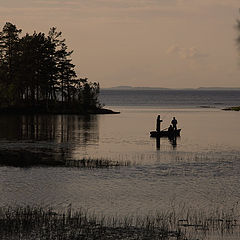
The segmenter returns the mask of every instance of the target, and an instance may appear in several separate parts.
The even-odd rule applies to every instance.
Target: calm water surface
[[[108,100],[107,104],[114,110],[122,111],[120,115],[101,115],[84,117],[75,115],[39,116],[0,116],[1,129],[0,134],[0,149],[25,149],[37,152],[47,152],[53,155],[60,155],[70,159],[80,159],[84,157],[95,158],[104,158],[123,161],[130,161],[133,166],[114,169],[86,169],[47,167],[20,168],[1,166],[0,171],[0,206],[13,205],[32,205],[41,204],[58,208],[65,207],[71,203],[74,208],[82,207],[89,210],[109,215],[144,214],[184,203],[202,209],[217,207],[230,207],[240,199],[239,179],[240,175],[240,112],[221,111],[220,107],[203,108],[197,107],[200,100],[184,99],[180,101],[187,101],[188,107],[167,108],[167,104],[163,107],[156,107],[156,103],[151,100],[148,107],[142,105],[134,106],[130,104],[125,106],[126,98],[122,99],[125,104],[114,106],[115,101],[113,96],[112,102]],[[162,128],[168,127],[172,117],[176,117],[182,130],[181,137],[174,143],[165,138],[160,140],[160,149],[156,145],[156,140],[149,137],[149,131],[154,130],[156,117],[159,113],[163,120]],[[217,101],[227,105],[226,99],[222,98]]]

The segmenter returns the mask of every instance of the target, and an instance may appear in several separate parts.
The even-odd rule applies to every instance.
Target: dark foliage
[[[27,109],[40,112],[71,112],[71,110],[83,113],[93,109],[98,109],[101,107],[98,101],[99,88],[99,84],[88,82],[88,78],[78,78],[74,69],[75,65],[72,62],[71,55],[73,51],[68,51],[65,39],[62,39],[62,33],[56,31],[56,28],[51,28],[48,34],[35,32],[32,34],[27,33],[24,37],[20,37],[22,30],[11,23],[7,22],[0,33],[0,109]]]

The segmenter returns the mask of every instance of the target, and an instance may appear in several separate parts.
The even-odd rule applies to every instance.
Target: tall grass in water
[[[70,167],[90,168],[105,168],[116,167],[125,166],[129,166],[132,164],[128,161],[115,161],[107,159],[100,159],[102,158],[97,159],[83,158],[84,159],[76,160],[66,160],[65,162],[65,166]]]
[[[43,152],[34,152],[23,150],[0,150],[0,166],[2,165],[7,166],[22,167],[45,166],[49,166],[56,167],[54,166],[64,167],[68,167],[91,168],[107,168],[114,167],[127,166],[131,165],[130,161],[116,161],[109,159],[105,159],[101,158],[93,159],[89,158],[77,159],[68,160],[67,158],[63,157],[58,154],[51,154]]]
[[[98,217],[95,215],[91,215],[83,211],[78,211],[72,212],[70,208],[64,213],[57,213],[49,209],[24,207],[26,208],[20,208],[12,209],[14,208],[1,209],[0,214],[0,239],[16,239],[20,240],[31,239],[50,239],[48,240],[57,239],[67,240],[84,239],[169,239],[171,236],[177,239],[181,239],[181,233],[178,231],[170,231],[166,226],[161,224],[157,226],[155,220],[150,217],[133,219],[132,217],[120,218],[112,218]]]
[[[232,208],[226,209],[217,208],[202,210],[191,208],[186,207],[182,208],[178,215],[178,225],[187,237],[187,239],[220,239],[224,240],[230,236],[232,237],[227,239],[240,239],[240,207],[237,202]],[[195,238],[191,237],[194,236]]]
[[[201,211],[197,211],[187,210],[183,212],[179,211],[178,213],[174,210],[163,212],[159,212],[154,215],[141,216],[115,217],[107,217],[91,214],[83,210],[73,211],[69,207],[66,211],[58,213],[50,209],[44,209],[40,207],[33,207],[13,208],[9,207],[0,209],[0,239],[18,240],[37,239],[46,239],[51,240],[60,239],[64,240],[89,239],[137,239],[188,240],[207,239],[208,234],[216,233],[221,235],[239,232],[239,219],[236,218],[239,212],[225,212],[217,210],[213,212],[205,213]]]

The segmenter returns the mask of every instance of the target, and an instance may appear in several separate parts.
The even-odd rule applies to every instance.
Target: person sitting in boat
[[[168,128],[168,134],[171,135],[173,134],[174,129],[171,123],[170,126]]]
[[[177,130],[177,123],[178,123],[176,119],[175,118],[174,116],[171,122],[173,126],[173,130]]]

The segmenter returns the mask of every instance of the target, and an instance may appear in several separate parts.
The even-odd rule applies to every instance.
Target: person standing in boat
[[[173,126],[173,130],[177,130],[177,123],[178,123],[176,119],[175,118],[174,116],[171,122]]]
[[[156,131],[159,132],[160,132],[160,123],[163,121],[160,119],[160,115],[159,114],[157,118]]]

